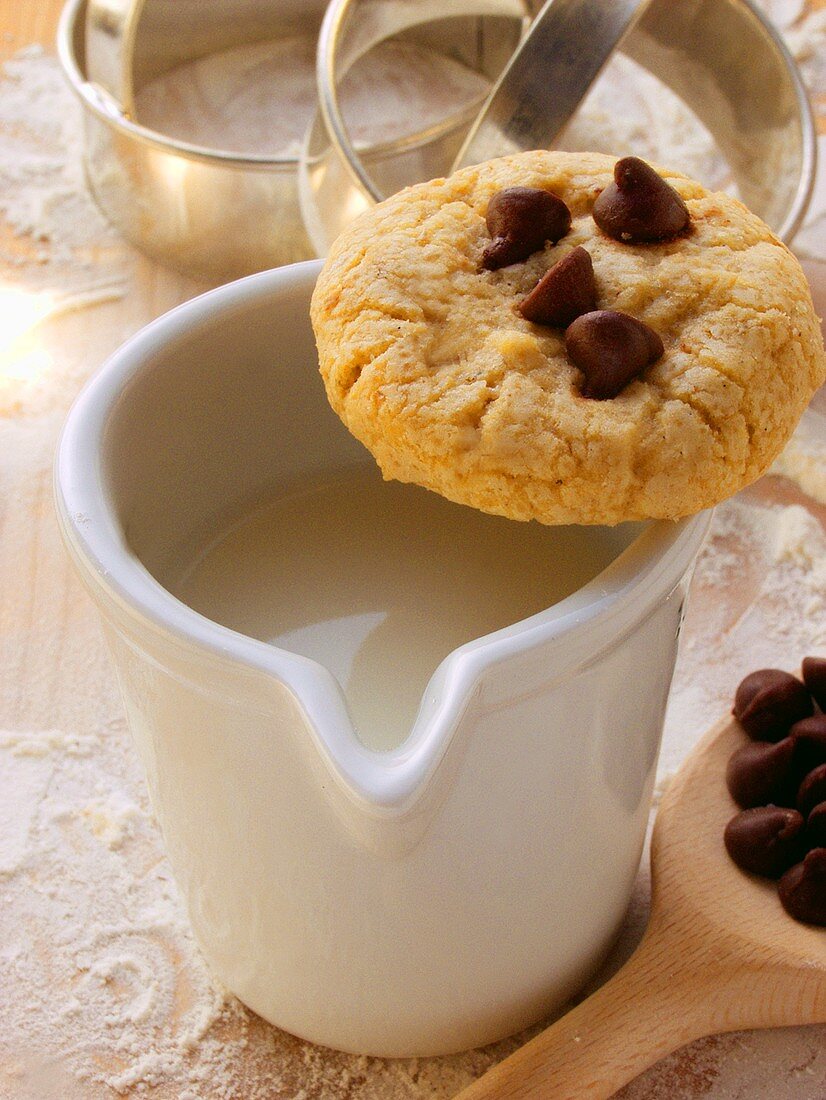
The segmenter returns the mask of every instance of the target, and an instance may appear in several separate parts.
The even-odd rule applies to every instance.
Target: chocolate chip
[[[826,847],[826,800],[815,806],[809,814],[806,823],[805,839],[808,847]]]
[[[802,663],[802,669],[803,681],[822,711],[826,711],[826,657],[806,657]]]
[[[798,774],[801,779],[810,771],[819,765],[826,763],[826,714],[815,714],[796,723],[792,727],[789,735],[795,742],[795,763]]]
[[[628,243],[664,241],[673,238],[685,230],[690,221],[689,211],[681,197],[661,176],[645,162],[635,157],[626,157],[616,162],[614,169],[614,181],[601,192],[593,206],[593,218],[601,230],[613,238]]]
[[[804,779],[800,785],[797,797],[797,807],[805,817],[821,802],[826,801],[826,763],[812,770]]]
[[[826,926],[826,848],[814,848],[808,853],[802,863],[798,863],[785,873],[780,880],[778,891],[781,902],[788,913],[797,920],[819,926]]]
[[[534,289],[519,305],[518,309],[526,319],[534,323],[551,326],[566,327],[579,316],[596,309],[596,290],[592,261],[589,253],[583,248],[578,246],[546,272]]]
[[[498,192],[489,200],[486,216],[486,225],[493,240],[483,253],[482,264],[485,269],[493,270],[525,260],[533,253],[543,248],[547,241],[555,243],[568,233],[571,223],[571,214],[565,203],[557,196],[547,190],[524,187],[511,187]]]
[[[788,673],[774,668],[754,671],[741,682],[736,692],[733,714],[753,739],[776,741],[786,736],[794,723],[813,714],[813,707],[809,693],[803,683]]]
[[[773,806],[766,806],[744,810],[729,821],[724,833],[724,842],[729,855],[738,866],[752,873],[776,879],[801,857],[802,851],[800,840],[804,826],[803,817],[797,811]]]
[[[570,359],[586,376],[581,391],[583,396],[600,400],[616,397],[627,384],[662,356],[664,349],[660,337],[646,325],[627,314],[610,310],[599,310],[580,315],[567,329],[565,335],[566,350]]]
[[[775,744],[768,742],[752,742],[735,751],[729,759],[726,772],[726,781],[730,794],[741,807],[746,808],[765,805],[769,803],[785,806],[794,805],[798,785],[795,781],[795,741],[791,738],[787,738]]]

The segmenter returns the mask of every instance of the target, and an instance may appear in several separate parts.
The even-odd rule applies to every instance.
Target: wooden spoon
[[[780,904],[775,883],[744,873],[729,859],[723,844],[724,826],[738,810],[727,792],[724,775],[728,757],[748,739],[737,723],[728,718],[701,742],[666,792],[657,816],[652,841],[652,906],[648,930],[634,955],[608,983],[461,1093],[459,1100],[585,1100],[603,1100],[666,1054],[702,1036],[728,1031],[826,1022],[826,930],[798,923],[787,915]]]

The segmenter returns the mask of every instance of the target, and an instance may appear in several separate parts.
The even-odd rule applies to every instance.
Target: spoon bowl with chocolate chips
[[[570,1097],[603,1100],[664,1055],[702,1036],[728,1031],[826,1022],[826,847],[823,764],[811,769],[793,791],[788,783],[787,752],[744,763],[743,750],[762,743],[773,749],[789,740],[804,772],[823,752],[826,740],[820,740],[824,713],[814,714],[809,693],[822,692],[826,661],[810,657],[804,664],[805,683],[779,670],[763,670],[741,684],[733,717],[725,719],[705,737],[668,788],[659,809],[652,841],[652,906],[649,927],[635,955],[606,985],[463,1092],[459,1100],[502,1100],[506,1097]],[[770,766],[777,768],[776,786],[787,789],[781,805],[757,806],[740,811],[731,792],[749,789],[749,768],[764,785]],[[773,740],[754,741],[746,726]]]

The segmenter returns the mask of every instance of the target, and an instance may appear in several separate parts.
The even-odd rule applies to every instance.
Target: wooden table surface
[[[37,337],[53,362],[60,364],[61,376],[51,388],[41,380],[16,394],[0,380],[0,520],[0,738],[4,731],[83,730],[108,712],[112,739],[106,750],[131,755],[111,670],[93,611],[67,563],[57,535],[51,503],[50,455],[62,418],[80,384],[122,340],[141,325],[202,288],[139,257],[131,257],[126,295],[102,296],[93,308],[57,312],[43,323]],[[0,992],[0,1099],[87,1100],[117,1096],[278,1098],[284,1100],[371,1100],[375,1097],[445,1097],[513,1048],[509,1043],[457,1060],[434,1060],[392,1069],[373,1059],[354,1059],[312,1048],[243,1013],[225,1018],[202,1041],[213,1041],[214,1082],[192,1083],[190,1092],[170,1083],[161,1070],[135,1081],[114,1075],[106,1085],[102,1051],[74,1052],[71,1072],[39,1047],[40,1022],[3,1015],[7,996]],[[826,1042],[826,1030],[803,1038],[797,1029],[754,1047],[738,1037],[696,1045],[650,1071],[625,1092],[633,1100],[696,1100],[748,1096],[750,1100],[775,1100],[780,1094],[772,1070],[773,1062],[784,1066],[784,1095],[799,1100],[826,1100],[824,1061],[810,1061],[807,1068],[793,1065],[801,1049]],[[8,58],[33,42],[52,50],[61,0],[0,0],[0,59]],[[767,1092],[757,1091],[743,1061],[743,1092],[737,1092],[737,1071],[720,1084],[720,1059],[738,1057],[738,1042],[750,1059],[763,1057]],[[22,273],[27,265],[6,261],[0,269],[0,295],[13,289],[30,290]],[[0,226],[7,255],[28,261],[38,245]],[[234,1076],[228,1077],[217,1051],[221,1043],[233,1044]],[[775,487],[767,497],[783,502],[789,490]],[[826,279],[818,289],[822,312],[826,311]],[[87,1059],[88,1074],[78,1073],[77,1065]],[[3,882],[3,849],[0,843],[0,888]],[[55,975],[55,997],[61,993],[59,975]],[[0,961],[6,945],[0,934]],[[5,826],[0,805],[0,837]]]

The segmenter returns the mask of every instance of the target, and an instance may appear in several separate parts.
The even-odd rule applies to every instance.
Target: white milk
[[[410,732],[426,684],[442,659],[458,646],[545,609],[575,591],[609,564],[639,532],[637,524],[611,528],[552,527],[510,521],[456,505],[420,488],[383,480],[371,466],[264,501],[202,541],[171,590],[200,613],[230,628],[321,662],[334,674],[343,689],[357,733],[364,744],[379,751],[397,746]]]

